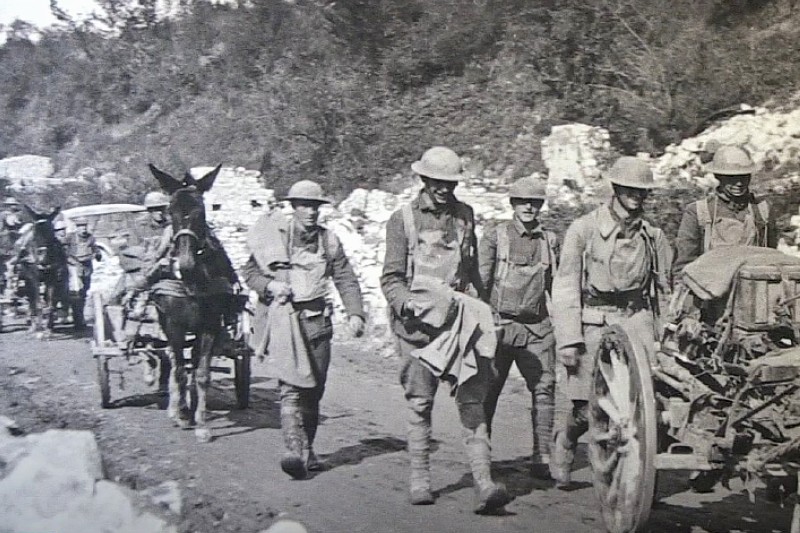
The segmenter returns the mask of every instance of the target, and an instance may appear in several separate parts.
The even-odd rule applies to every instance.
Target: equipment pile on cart
[[[686,267],[670,306],[655,362],[634,351],[623,328],[610,328],[596,357],[589,413],[590,424],[589,455],[606,530],[615,533],[644,531],[653,501],[657,470],[689,470],[691,488],[702,493],[734,477],[743,479],[752,499],[757,482],[765,482],[769,500],[781,500],[795,492],[800,460],[800,260],[770,249],[735,246],[714,249]],[[791,533],[800,533],[800,505],[796,506]]]

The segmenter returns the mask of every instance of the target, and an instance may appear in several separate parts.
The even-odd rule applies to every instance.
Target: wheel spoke
[[[606,413],[612,423],[618,426],[622,424],[622,417],[619,411],[616,407],[611,399],[607,397],[602,397],[597,400],[597,404],[600,409]]]

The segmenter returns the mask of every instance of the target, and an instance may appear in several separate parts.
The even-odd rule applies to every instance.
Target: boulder
[[[50,178],[54,175],[55,169],[52,160],[48,157],[33,155],[24,155],[20,156],[11,157],[0,160],[0,178],[4,178],[8,180],[13,184],[18,184],[23,180],[32,180]]]

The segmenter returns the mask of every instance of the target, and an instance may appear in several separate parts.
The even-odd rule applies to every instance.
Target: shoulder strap
[[[401,210],[405,232],[407,240],[407,246],[411,254],[418,244],[418,237],[413,214],[412,208],[410,204],[406,204],[402,206]]]
[[[321,229],[320,239],[324,256],[327,263],[333,260],[337,250],[338,239],[334,231],[329,228],[323,227]]]
[[[713,221],[710,212],[707,198],[703,198],[695,202],[697,214],[698,224],[703,226],[703,252],[707,252],[710,248],[711,242],[711,235],[713,227]]]
[[[411,204],[407,203],[401,207],[401,212],[407,245],[406,275],[409,280],[413,278],[414,268],[414,256],[418,243],[418,236]]]

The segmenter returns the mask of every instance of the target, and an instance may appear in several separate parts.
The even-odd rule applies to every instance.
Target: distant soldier
[[[12,243],[19,237],[20,231],[24,223],[21,204],[14,197],[8,197],[3,202],[2,206],[3,210],[0,214],[0,232],[9,232],[9,237]]]
[[[538,219],[546,197],[545,184],[540,180],[525,177],[512,184],[509,194],[514,214],[512,220],[486,229],[479,247],[479,269],[490,303],[499,316],[500,333],[495,365],[497,376],[490,385],[485,404],[487,422],[490,432],[499,397],[512,364],[516,363],[532,396],[531,416],[533,436],[532,474],[537,477],[547,477],[553,425],[555,372],[555,341],[546,300],[550,292],[558,256],[558,244],[555,234],[544,229]]]
[[[553,283],[553,313],[558,355],[563,366],[558,386],[563,396],[570,400],[568,412],[559,414],[556,421],[550,471],[559,488],[568,488],[571,483],[571,470],[578,438],[588,430],[588,402],[595,357],[603,334],[609,325],[619,325],[625,330],[634,348],[653,359],[656,330],[654,316],[658,308],[658,295],[669,290],[669,269],[672,260],[670,247],[663,232],[643,219],[644,201],[655,184],[652,173],[647,163],[634,157],[622,157],[613,164],[608,176],[613,188],[613,196],[610,202],[579,218],[570,225],[564,239],[558,270]]]
[[[14,197],[8,197],[3,202],[0,214],[0,294],[4,293],[7,287],[9,263],[13,258],[15,253],[14,246],[20,235],[20,231],[24,223],[22,216],[20,203]]]
[[[755,197],[750,191],[751,177],[757,169],[748,152],[739,146],[723,146],[716,150],[707,170],[713,174],[719,183],[714,194],[690,204],[683,215],[676,239],[676,256],[674,270],[679,273],[689,263],[712,248],[727,245],[746,245],[775,248],[777,244],[776,224],[767,201]]]
[[[67,254],[69,274],[69,290],[70,302],[73,315],[74,329],[79,330],[85,328],[84,311],[86,297],[91,285],[91,278],[93,271],[93,259],[100,260],[102,256],[96,244],[95,237],[88,231],[88,221],[84,218],[78,218],[74,222],[77,229],[75,233],[69,235],[67,239]]]

